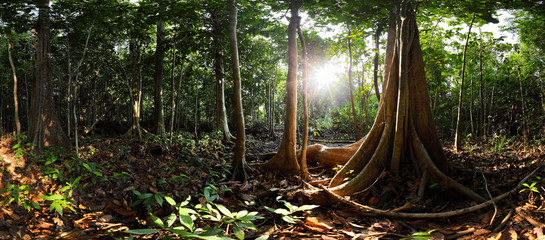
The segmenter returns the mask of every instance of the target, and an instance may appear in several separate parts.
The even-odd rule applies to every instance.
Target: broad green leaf
[[[53,209],[62,216],[63,214],[62,205],[61,207],[60,203],[56,202],[52,202],[54,203],[51,203],[50,208],[50,212]]]
[[[220,204],[216,204],[216,206],[220,212],[227,216],[231,218],[233,218],[233,216],[231,212],[232,211],[230,211],[224,206]]]
[[[313,209],[319,207],[319,205],[302,205],[302,206],[295,208],[294,212],[299,211],[304,211]]]
[[[165,196],[164,198],[166,201],[168,203],[172,206],[176,205],[176,203],[174,199],[169,196]]]
[[[275,210],[274,209],[274,213],[280,214],[283,215],[288,215],[292,213],[287,210],[282,208],[280,208]]]
[[[289,223],[296,224],[296,223],[292,217],[285,215],[286,216],[282,216],[282,219],[287,222]]]
[[[237,224],[240,228],[244,228],[256,230],[257,232],[257,229],[253,223],[249,222],[238,222]]]
[[[64,199],[64,196],[56,194],[54,195],[48,196],[44,195],[40,195],[39,197],[45,200],[53,201],[56,200]]]
[[[190,231],[194,231],[195,227],[193,220],[190,215],[189,216],[190,211],[194,211],[191,209],[183,208],[179,208],[179,216],[180,222],[186,229]]]
[[[162,220],[153,214],[151,213],[149,213],[152,219],[155,224],[162,228],[165,228],[165,226]]]
[[[155,229],[130,229],[132,230],[127,230],[123,232],[125,233],[141,235],[146,235],[156,233],[160,231],[161,230]]]
[[[237,212],[235,216],[236,220],[237,219],[244,217],[248,215],[248,211],[247,210],[243,210],[238,212]]]
[[[162,196],[159,194],[155,194],[154,197],[157,202],[161,207],[162,205],[164,200]]]
[[[141,195],[138,197],[141,199],[147,199],[153,197],[153,194],[151,193],[145,193]]]
[[[287,202],[284,202],[285,205],[291,213],[292,212],[294,211],[294,207],[291,203],[286,201]]]
[[[166,226],[167,228],[172,226],[174,222],[175,222],[177,217],[175,213],[171,213],[167,219],[166,222]]]
[[[235,226],[233,228],[233,232],[236,237],[241,240],[243,240],[245,235],[243,230],[242,229],[242,228]]]

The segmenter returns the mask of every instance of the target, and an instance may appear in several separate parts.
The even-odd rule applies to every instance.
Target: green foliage
[[[539,189],[536,185],[541,182],[543,182],[543,181],[540,176],[536,176],[535,179],[528,183],[523,183],[522,186],[526,187],[518,192],[523,192],[538,193],[538,194],[540,193]]]
[[[320,206],[316,205],[307,205],[297,206],[293,205],[289,202],[281,199],[281,196],[280,196],[276,198],[277,202],[282,203],[287,208],[277,208],[277,209],[269,207],[265,207],[268,211],[281,215],[283,220],[289,223],[296,224],[295,219],[299,217],[293,216],[296,212],[305,211],[313,209]]]
[[[156,203],[159,206],[163,206],[163,204],[165,200],[168,196],[161,192],[153,193],[141,193],[137,190],[132,190],[133,193],[137,196],[137,200],[133,202],[132,206],[137,206],[141,204],[142,206],[146,208],[148,212],[152,212],[153,211],[153,207]]]
[[[498,154],[502,153],[504,148],[508,142],[507,137],[508,136],[504,135],[500,137],[499,137],[495,143],[495,144],[493,149],[494,153]]]
[[[160,231],[167,231],[183,238],[210,239],[233,239],[222,234],[227,229],[231,229],[234,236],[238,239],[244,239],[245,234],[244,231],[248,229],[257,230],[252,221],[263,218],[256,212],[249,212],[245,210],[238,212],[233,212],[222,205],[211,202],[217,199],[217,192],[211,187],[204,191],[207,202],[202,204],[198,204],[193,207],[190,206],[191,197],[189,196],[185,201],[178,203],[171,197],[163,195],[159,196],[172,207],[173,211],[165,218],[160,218],[154,215],[148,207],[148,212],[153,222],[159,229],[131,229],[124,232],[139,235],[147,235],[156,233]],[[163,200],[157,201],[157,194],[138,194],[134,191],[142,202],[149,201],[153,197],[161,206]],[[216,223],[214,227],[207,227],[199,228],[196,224],[196,219],[208,220]],[[224,229],[223,226],[229,226]]]
[[[403,240],[427,240],[431,238],[431,233],[437,230],[435,229],[424,232],[416,232],[410,235],[410,237],[406,238],[400,238]]]
[[[61,189],[57,190],[55,194],[47,195],[40,195],[39,197],[47,201],[51,201],[50,206],[50,211],[55,210],[59,215],[63,216],[63,208],[67,208],[75,212],[76,212],[75,208],[72,206],[77,204],[72,198],[73,192],[78,185],[81,178],[81,176],[70,182],[66,182],[67,186],[62,187]]]
[[[41,209],[41,207],[35,202],[30,199],[30,194],[33,189],[27,184],[19,185],[7,183],[5,188],[0,189],[0,195],[7,193],[7,196],[3,197],[5,199],[0,202],[1,207],[9,204],[14,203],[18,206],[22,201],[24,210],[30,211],[30,208]]]

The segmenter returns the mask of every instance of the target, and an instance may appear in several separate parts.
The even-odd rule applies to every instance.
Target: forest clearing
[[[545,239],[545,88],[543,83],[545,35],[545,4],[541,1],[373,1],[285,0],[281,1],[121,0],[21,0],[0,2],[0,70],[0,239],[505,239]]]

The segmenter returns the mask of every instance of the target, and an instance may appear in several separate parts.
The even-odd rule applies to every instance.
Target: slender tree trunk
[[[485,83],[483,79],[482,58],[482,47],[480,43],[479,46],[479,74],[480,78],[479,91],[479,120],[478,125],[480,130],[478,130],[479,134],[484,137],[486,137],[485,126],[486,105],[486,103],[483,99],[483,90]],[[479,29],[479,33],[481,33],[480,27]]]
[[[140,46],[135,40],[131,39],[129,43],[130,52],[132,60],[131,67],[131,78],[127,77],[126,81],[129,92],[129,96],[132,107],[131,110],[131,125],[130,129],[126,133],[128,136],[137,135],[140,142],[142,139],[142,130],[140,126],[141,95],[142,83],[142,78],[140,74],[140,58],[141,60]]]
[[[154,109],[155,123],[156,129],[156,133],[162,137],[166,137],[165,123],[163,105],[163,79],[165,44],[165,24],[161,18],[162,13],[159,13],[159,21],[157,25],[157,34],[156,32],[157,42],[155,54],[155,73],[154,77],[155,81]],[[161,8],[165,8],[162,5]]]
[[[304,3],[300,0],[292,0],[290,3],[291,16],[288,28],[288,71],[286,83],[286,109],[282,142],[276,155],[266,163],[262,165],[263,168],[273,170],[277,170],[286,173],[290,172],[292,173],[300,171],[300,167],[297,161],[296,152],[296,135],[297,113],[297,81],[296,77],[297,71],[297,23],[299,15],[299,10]]]
[[[493,83],[492,88],[490,102],[488,118],[488,123],[490,130],[487,132],[491,133],[492,131],[492,123],[491,125],[492,117],[492,112],[494,104],[493,105],[494,101],[495,88],[497,76],[497,70],[496,68],[494,75]]]
[[[465,74],[466,60],[466,53],[470,35],[472,26],[475,19],[476,14],[474,13],[470,24],[469,27],[467,35],[463,52],[462,66],[461,75],[461,82],[459,96],[458,107],[458,111],[456,124],[455,135],[455,147],[457,150],[461,149],[461,145],[460,126],[462,110],[463,92]]]
[[[247,178],[246,171],[248,167],[245,160],[245,128],[241,90],[241,81],[238,50],[236,33],[237,21],[237,9],[235,5],[235,0],[228,0],[229,16],[229,23],[228,32],[232,57],[231,58],[231,63],[234,85],[234,96],[235,120],[237,128],[237,132],[235,144],[233,163],[233,169],[231,179],[234,180],[241,180],[245,181]]]
[[[473,74],[470,78],[470,84],[469,88],[470,94],[470,100],[469,104],[470,110],[469,112],[470,116],[471,136],[473,137],[475,134],[474,127],[474,123],[473,110],[474,102],[473,85],[474,85],[473,80]]]
[[[173,56],[171,64],[171,96],[171,116],[170,120],[169,143],[171,145],[173,140],[174,132],[174,124],[176,112],[176,93],[178,89],[176,87],[175,80],[176,58],[177,51],[176,50],[176,34],[174,34],[172,42],[172,46]],[[182,61],[181,65],[183,69],[183,64],[184,62],[182,57]]]
[[[53,87],[51,81],[49,36],[50,38],[49,21],[49,0],[40,0],[37,4],[39,9],[38,12],[38,21],[36,30],[37,34],[36,51],[35,79],[32,85],[32,91],[30,121],[29,134],[38,151],[48,146],[59,146],[69,148],[69,142],[61,127],[53,99]]]
[[[355,135],[356,139],[360,139],[361,135],[359,127],[358,128],[356,113],[354,101],[352,79],[352,50],[351,39],[350,35],[351,35],[350,27],[348,27],[348,31],[349,37],[348,37],[349,57],[348,78],[349,89],[350,95],[350,100],[352,112],[352,115],[354,123],[355,131]]]
[[[301,173],[302,179],[310,179],[310,175],[308,171],[307,164],[306,156],[307,152],[308,136],[308,129],[309,121],[307,101],[307,82],[308,68],[306,46],[305,41],[300,25],[301,17],[299,17],[297,24],[298,35],[301,45],[301,49],[302,69],[302,95],[304,119],[303,134],[303,139],[301,153],[299,156],[299,162]],[[356,132],[358,135],[359,131],[356,123]],[[352,97],[352,107],[354,111],[354,103]],[[350,78],[350,71],[349,69],[349,80]],[[349,81],[350,87],[351,85],[351,81]],[[355,121],[355,115],[354,118]]]
[[[522,113],[522,129],[523,129],[522,133],[525,145],[524,143],[524,145],[526,148],[528,136],[529,134],[529,130],[526,116],[525,103],[523,91],[523,81],[521,76],[520,75],[520,67],[517,71],[519,80],[519,84],[520,90],[519,88],[520,94],[521,107]]]
[[[13,88],[14,112],[15,123],[16,127],[16,134],[17,138],[19,138],[21,134],[21,126],[19,118],[19,109],[18,98],[17,94],[18,92],[17,88],[18,86],[16,70],[12,54],[12,46],[11,42],[7,36],[6,35],[6,39],[8,39],[8,56],[10,64],[12,70],[13,82],[14,85]]]
[[[214,35],[213,40],[214,44],[213,49],[215,62],[214,63],[214,69],[216,81],[216,129],[223,131],[223,136],[225,141],[231,142],[236,139],[231,133],[229,128],[226,108],[225,103],[225,93],[224,95],[225,82],[223,68],[223,54],[221,50],[221,42],[222,32],[220,24],[219,19],[215,19],[219,23],[215,23],[213,31]],[[220,16],[215,16],[218,18]]]
[[[68,65],[68,75],[67,96],[67,133],[69,139],[71,136],[71,121],[72,117],[71,110],[71,106],[73,99],[72,92],[72,64],[70,50],[68,52],[68,59],[67,57]],[[68,47],[66,48],[70,49],[70,48],[67,42]]]
[[[380,25],[378,26],[374,36],[375,46],[374,64],[373,77],[375,92],[378,102],[380,102],[380,94],[378,86],[378,69],[380,53],[379,51],[380,37],[383,27]]]
[[[543,88],[543,79],[541,79],[541,72],[538,72],[539,78],[539,87],[541,90],[541,107],[543,108],[543,112],[545,115],[545,88]]]
[[[275,73],[274,78],[270,79],[271,83],[270,82],[271,87],[270,92],[270,111],[269,130],[269,136],[271,137],[275,137],[275,128],[274,130],[275,124],[275,99],[276,85],[276,81],[278,74],[278,67],[279,66],[275,65]]]

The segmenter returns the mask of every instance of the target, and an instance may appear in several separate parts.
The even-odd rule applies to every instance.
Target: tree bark
[[[213,49],[215,62],[214,63],[214,69],[216,81],[216,125],[217,129],[223,131],[223,136],[225,141],[231,142],[235,140],[235,137],[231,133],[229,128],[226,110],[225,101],[225,93],[224,95],[225,82],[223,68],[223,54],[221,50],[221,27],[219,23],[215,23],[213,31],[214,36],[213,39],[214,44]],[[213,19],[215,20],[219,22],[219,19]]]
[[[350,95],[350,100],[352,113],[352,117],[354,122],[355,132],[356,139],[360,139],[361,135],[360,130],[358,126],[354,101],[354,97],[353,91],[354,93],[352,82],[352,53],[351,34],[350,27],[348,27],[348,39],[349,57],[348,78],[349,89]]]
[[[419,195],[422,196],[430,181],[438,182],[459,192],[477,201],[486,201],[481,196],[444,174],[448,171],[448,163],[443,151],[432,117],[421,48],[416,21],[415,11],[407,1],[403,1],[402,6],[399,11],[395,10],[391,12],[388,35],[382,96],[374,125],[367,135],[344,152],[356,150],[349,160],[329,183],[329,190],[339,195],[345,196],[368,190],[377,180],[384,171],[395,173],[403,171],[417,175],[420,179],[420,186]],[[318,154],[325,155],[330,151],[326,149]],[[347,154],[338,154],[345,157]]]
[[[301,17],[298,17],[297,28],[298,35],[301,45],[302,72],[302,95],[304,119],[303,134],[303,140],[301,149],[301,153],[299,157],[299,162],[301,173],[302,179],[310,179],[310,175],[308,171],[307,165],[307,161],[306,157],[308,140],[308,131],[309,121],[307,99],[308,85],[307,74],[308,76],[307,56],[305,40],[300,25]],[[354,107],[353,102],[352,98],[352,107]],[[356,127],[357,130],[357,124]]]
[[[378,69],[380,53],[379,50],[380,38],[383,28],[381,25],[378,25],[375,34],[374,33],[375,49],[374,62],[373,79],[374,85],[376,97],[377,97],[377,101],[380,102],[380,94],[378,86]]]
[[[296,81],[297,67],[297,23],[299,15],[299,10],[303,3],[301,0],[292,0],[290,2],[291,18],[288,27],[288,71],[286,83],[286,109],[283,135],[280,147],[276,155],[262,166],[265,169],[280,171],[286,173],[294,173],[300,171],[300,167],[297,161],[296,152],[296,141],[297,87]]]
[[[232,175],[230,180],[240,180],[244,181],[248,178],[246,172],[248,168],[245,158],[245,128],[241,90],[241,81],[238,50],[236,33],[237,21],[237,9],[235,5],[235,0],[229,0],[228,3],[229,13],[230,11],[228,32],[230,43],[230,47],[232,56],[231,59],[231,63],[234,85],[234,96],[235,120],[237,128],[237,132],[235,144]]]
[[[455,133],[455,139],[454,143],[457,150],[461,149],[461,145],[460,126],[462,110],[463,93],[464,81],[465,77],[466,57],[466,53],[470,35],[472,26],[475,19],[476,14],[474,12],[473,15],[467,34],[463,52],[462,66],[461,75],[461,82],[459,96],[457,117]]]
[[[17,79],[16,68],[13,60],[12,51],[12,46],[11,42],[7,36],[6,35],[6,39],[8,39],[8,56],[10,64],[12,70],[13,82],[13,90],[14,110],[14,114],[16,129],[16,134],[17,138],[19,138],[21,134],[21,126],[19,118],[19,113],[18,94],[17,96],[18,90],[17,91],[18,84]]]
[[[35,74],[32,86],[29,134],[38,151],[49,146],[59,146],[69,148],[69,141],[61,127],[53,99],[53,89],[51,81],[49,37],[50,39],[49,18],[49,0],[42,0],[37,3],[38,7],[38,19],[36,31],[37,35],[36,50],[36,63],[34,72]]]
[[[165,24],[162,19],[162,13],[159,13],[159,21],[157,24],[156,40],[155,63],[155,72],[154,77],[155,83],[154,106],[154,111],[156,130],[156,134],[162,137],[166,136],[165,122],[163,106],[163,79],[165,44]],[[161,6],[162,10],[165,7]]]

